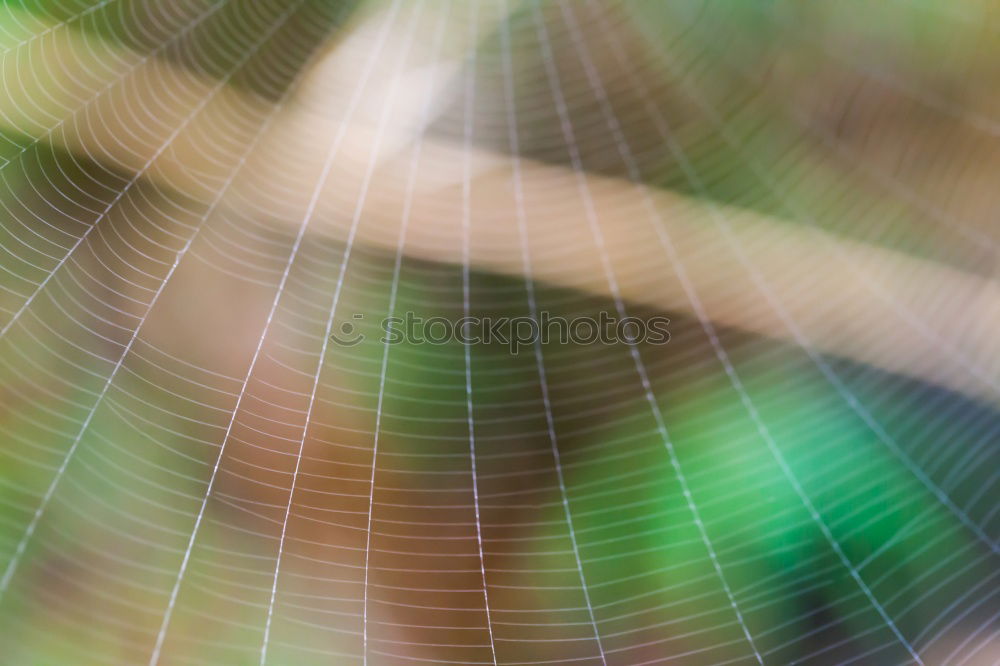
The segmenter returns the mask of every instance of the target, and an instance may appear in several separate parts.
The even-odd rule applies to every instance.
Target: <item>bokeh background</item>
[[[370,1],[186,0],[7,1],[0,12],[0,664],[475,664],[995,664],[999,659],[1000,280],[997,178],[1000,170],[1000,6],[987,0],[854,2]],[[384,316],[537,316],[543,311],[568,318],[606,314],[670,317],[668,345],[537,344],[512,354],[506,344],[382,344]],[[367,336],[355,347],[329,341],[345,323]]]

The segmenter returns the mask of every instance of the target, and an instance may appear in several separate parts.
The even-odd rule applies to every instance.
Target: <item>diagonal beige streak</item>
[[[789,222],[740,209],[718,206],[731,222],[734,240],[749,251],[760,272],[809,340],[821,351],[921,379],[996,403],[1000,378],[1000,337],[994,334],[1000,319],[1000,286],[997,281],[901,253],[830,235],[820,244],[813,229],[807,233]],[[785,324],[748,284],[726,240],[714,230],[707,207],[692,198],[611,177],[588,174],[588,182],[605,230],[611,260],[625,300],[660,310],[688,313],[690,305],[681,286],[671,278],[642,269],[653,264],[657,239],[642,219],[642,195],[648,194],[661,214],[714,323],[777,339],[789,336]],[[469,248],[469,261],[477,269],[518,276],[523,272],[522,249],[516,236],[499,231],[491,237],[489,228],[508,229],[517,217],[510,195],[510,156],[423,137],[426,169],[414,199],[431,203],[414,208],[406,254],[438,262],[462,263],[460,190],[464,178],[463,161],[469,156],[479,241]],[[608,296],[606,283],[594,268],[597,259],[587,247],[584,207],[571,169],[521,158],[520,167],[526,194],[538,204],[525,212],[530,253],[538,259],[532,278],[555,285]],[[295,101],[276,123],[285,126],[274,136],[319,136],[329,132],[345,103],[342,91],[354,73],[352,66],[370,45],[364,37],[370,17],[360,17],[355,28],[318,64]],[[356,242],[395,252],[397,214],[403,201],[409,146],[425,128],[415,121],[411,104],[399,104],[377,158],[379,182],[398,183],[398,187],[383,187],[371,197]],[[315,232],[346,240],[350,205],[375,141],[374,121],[351,121],[335,174],[317,200]],[[58,137],[66,148],[135,169],[151,158],[149,128],[117,127],[114,135],[80,132]],[[198,196],[220,167],[205,159],[196,142],[180,136],[175,148],[158,157],[148,175],[171,189]],[[421,95],[429,86],[443,98],[459,73],[466,44],[456,43],[439,59],[414,57],[402,85],[402,94]],[[876,276],[882,290],[984,371],[981,377],[973,376],[864,288],[860,275]],[[294,212],[309,202],[309,187],[284,180],[259,177],[256,196],[276,211],[276,222],[295,223]],[[209,91],[214,82],[186,73],[177,73],[191,90],[168,101],[179,114]],[[227,88],[217,109],[226,112],[269,104],[245,92]],[[247,171],[271,169],[287,157],[287,145],[264,145]],[[220,125],[209,116],[194,123],[185,134],[193,138]],[[362,108],[378,109],[387,81],[362,100]],[[105,118],[121,100],[110,98],[85,115]],[[50,47],[62,53],[75,48],[71,33],[53,40]],[[31,108],[27,98],[12,100],[11,108]],[[949,295],[947,307],[924,295]],[[242,214],[259,214],[249,200]],[[159,77],[171,65],[155,62]],[[861,271],[847,270],[844,255]],[[78,127],[101,127],[103,123],[80,123]],[[29,97],[39,91],[13,91]],[[128,124],[130,114],[116,116]]]

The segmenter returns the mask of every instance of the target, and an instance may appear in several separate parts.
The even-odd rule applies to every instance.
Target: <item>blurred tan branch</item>
[[[690,311],[692,306],[675,275],[641,199],[650,195],[708,314],[717,323],[777,339],[793,338],[789,327],[735,257],[730,243],[740,246],[805,339],[822,352],[846,357],[996,402],[1000,359],[1000,286],[995,280],[731,207],[719,206],[732,232],[729,240],[719,231],[706,204],[684,196],[606,176],[587,175],[621,293],[629,301],[665,311]],[[392,73],[378,70],[361,103],[360,119],[344,120],[344,98],[377,15],[365,17],[315,68],[295,101],[251,159],[242,178],[249,193],[226,202],[241,215],[297,224],[306,208],[322,156],[341,123],[350,123],[334,172],[327,182],[310,228],[337,238],[345,237],[364,166],[374,159],[379,164],[356,242],[395,251],[411,144],[422,135],[423,159],[405,250],[408,255],[438,262],[461,262],[462,186],[466,151],[471,151],[472,240],[469,257],[475,268],[518,276],[523,266],[515,220],[511,157],[433,138],[416,121],[417,102],[396,103],[392,133],[373,156],[374,124]],[[49,138],[55,144],[130,172],[140,168],[215,82],[155,59],[139,66],[120,84],[111,84],[140,58],[65,29],[30,47],[36,60],[48,66],[27,74],[24,58],[4,57],[2,73],[8,99],[0,123],[35,136],[74,112],[78,116]],[[525,159],[520,162],[535,279],[607,296],[607,281],[597,268],[600,250],[593,245],[572,170]],[[236,130],[232,118],[265,113],[270,103],[244,91],[227,87],[151,166],[148,176],[169,189],[205,200],[235,166],[213,153],[210,146]],[[458,39],[448,45],[450,57],[433,61],[414,56],[402,86],[403,99],[420,99],[429,85],[443,98],[455,80],[469,45]],[[85,101],[103,84],[111,87],[91,104]]]

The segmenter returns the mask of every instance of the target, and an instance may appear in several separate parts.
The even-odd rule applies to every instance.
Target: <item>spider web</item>
[[[934,186],[919,187],[908,154],[887,157],[844,127],[891,127],[893,103],[920,121],[902,131],[921,158],[952,144],[989,174],[998,127],[988,111],[959,104],[935,86],[864,49],[895,38],[877,30],[898,19],[939,23],[960,54],[988,44],[997,27],[972,9],[940,5],[796,9],[780,3],[640,5],[591,2],[174,2],[10,3],[0,14],[4,103],[0,147],[2,230],[0,621],[4,663],[693,663],[995,663],[999,648],[996,371],[996,226],[976,217],[996,196],[962,207],[966,169],[931,161]],[[662,309],[672,316],[670,344],[532,344],[513,355],[504,344],[383,342],[381,320],[409,313],[452,321],[474,316],[647,316]],[[813,78],[851,90],[837,122],[829,123]],[[817,265],[773,253],[785,234],[800,238]],[[845,25],[861,44],[853,51],[813,28]],[[809,63],[802,80],[784,63],[783,47]],[[337,345],[331,336],[351,329],[366,334],[358,345]],[[745,211],[776,222],[778,233],[746,222]],[[927,264],[942,278],[914,290]],[[792,83],[803,99],[769,99]],[[683,192],[686,203],[666,206],[663,191]],[[972,296],[951,289],[971,282],[987,285]]]

